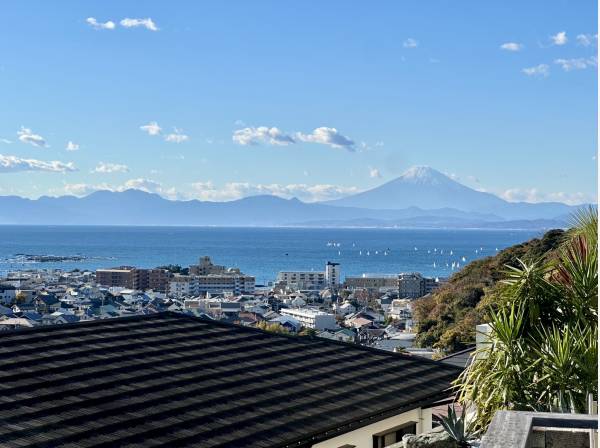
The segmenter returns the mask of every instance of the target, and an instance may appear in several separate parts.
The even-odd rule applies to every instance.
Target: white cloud
[[[380,178],[382,177],[380,172],[377,168],[369,167],[369,177],[374,178]]]
[[[273,145],[285,146],[299,142],[303,142],[323,144],[336,148],[344,148],[350,151],[355,151],[355,142],[339,133],[336,128],[322,127],[316,128],[312,133],[306,134],[297,131],[294,135],[287,134],[275,127],[260,126],[258,127],[248,127],[234,131],[232,139],[235,143],[242,145],[257,145],[261,143],[267,143]]]
[[[145,178],[135,178],[118,185],[100,184],[90,184],[80,183],[64,185],[64,192],[78,196],[83,196],[99,190],[105,190],[119,192],[129,189],[135,189],[158,194],[169,199],[181,199],[185,200],[196,199],[207,201],[229,201],[257,195],[273,195],[287,199],[295,197],[307,202],[328,200],[359,192],[357,187],[347,187],[325,184],[310,185],[306,184],[255,184],[244,182],[233,182],[227,183],[222,187],[218,187],[210,181],[193,183],[185,190],[185,194],[177,192],[175,188],[168,188],[159,182]]]
[[[197,182],[192,184],[192,196],[198,199],[212,201],[223,201],[239,199],[244,197],[260,195],[273,195],[288,199],[296,197],[304,201],[311,202],[333,199],[361,191],[355,187],[344,187],[326,184],[309,185],[307,184],[290,184],[286,185],[278,184],[254,184],[242,182],[234,182],[225,184],[221,189],[217,187],[210,181],[208,182]]]
[[[504,199],[511,202],[529,202],[533,203],[546,202],[560,202],[572,205],[577,205],[590,202],[594,202],[596,200],[581,192],[570,193],[562,192],[558,192],[544,193],[535,188],[528,189],[514,188],[500,193],[500,196]]]
[[[519,43],[513,42],[508,42],[501,45],[500,48],[507,51],[516,52],[520,51],[523,49],[523,45]]]
[[[559,65],[566,71],[578,70],[585,69],[589,67],[597,67],[597,58],[594,56],[587,58],[558,59],[555,60],[554,63]]]
[[[419,46],[419,42],[413,38],[407,38],[403,43],[403,47],[406,48],[415,48]]]
[[[284,133],[279,128],[273,127],[260,126],[258,127],[248,127],[234,131],[232,138],[235,143],[242,145],[256,145],[262,142],[264,142],[275,145],[283,146],[296,143],[295,142],[294,138]]]
[[[155,136],[160,134],[162,130],[161,128],[156,121],[153,121],[145,125],[140,126],[140,129],[145,132],[152,136]]]
[[[58,172],[62,173],[66,172],[77,171],[72,162],[67,163],[56,161],[42,161],[34,159],[26,159],[15,156],[6,156],[0,154],[0,173],[4,172],[37,171]]]
[[[177,194],[173,188],[166,189],[158,182],[149,179],[141,178],[127,180],[125,183],[118,185],[111,185],[106,183],[96,184],[76,183],[78,184],[65,184],[63,188],[65,193],[77,196],[84,196],[94,192],[102,190],[106,191],[121,192],[130,189],[135,189],[151,193],[155,193],[170,199],[181,199],[181,197]]]
[[[568,41],[567,33],[565,31],[561,31],[551,37],[551,41],[552,39],[554,45],[556,45],[560,46],[565,45]]]
[[[598,37],[597,33],[596,35],[588,34],[580,34],[576,36],[576,37],[578,44],[578,45],[587,47],[588,46],[592,45],[593,43],[597,42]]]
[[[0,138],[0,142],[4,143],[5,144],[11,144],[12,142],[11,140],[3,138]]]
[[[311,134],[296,133],[296,138],[300,141],[327,145],[336,148],[342,148],[351,151],[355,151],[355,142],[338,132],[337,129],[328,127],[318,127]]]
[[[63,188],[66,193],[70,195],[79,196],[84,196],[89,194],[95,191],[104,190],[111,190],[113,189],[106,184],[93,185],[82,183],[78,183],[76,184],[65,184]]]
[[[111,173],[124,173],[129,171],[129,169],[126,165],[122,164],[107,163],[101,162],[92,170],[92,173],[102,173],[106,174]]]
[[[546,64],[539,64],[539,65],[523,69],[522,72],[528,76],[546,77],[549,76],[550,67]]]
[[[189,140],[189,136],[182,133],[180,129],[176,128],[174,128],[174,132],[167,135],[166,135],[164,139],[168,142],[181,143]]]
[[[86,19],[86,23],[87,23],[95,29],[100,30],[114,30],[116,26],[114,22],[110,21],[110,20],[103,23],[102,22],[98,22],[94,17],[90,17]]]
[[[41,136],[37,134],[33,133],[31,129],[21,126],[21,129],[17,132],[18,138],[21,142],[30,144],[34,146],[41,147],[47,147],[45,139]]]
[[[160,183],[155,181],[144,178],[138,178],[134,179],[131,179],[125,182],[124,187],[127,188],[137,189],[150,192],[156,192],[162,188]]]
[[[151,18],[146,18],[142,19],[136,18],[125,18],[120,21],[121,26],[126,27],[124,28],[143,27],[152,31],[157,31],[159,30]]]
[[[68,151],[75,151],[79,150],[79,144],[77,144],[71,141],[68,141],[68,142],[65,149]]]

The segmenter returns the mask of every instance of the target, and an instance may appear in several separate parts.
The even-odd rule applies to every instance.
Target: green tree
[[[499,292],[502,298],[498,310],[490,310],[490,344],[478,351],[473,361],[456,382],[459,400],[465,405],[471,405],[475,412],[475,423],[478,428],[484,430],[497,410],[505,409],[574,412],[585,412],[588,393],[597,398],[598,330],[598,290],[597,209],[590,209],[576,216],[574,225],[552,259],[542,259],[527,263],[519,260],[519,266],[508,266]]]

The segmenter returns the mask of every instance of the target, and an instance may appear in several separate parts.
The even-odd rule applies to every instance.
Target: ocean
[[[474,259],[494,255],[496,251],[541,235],[539,231],[496,230],[366,229],[260,228],[158,227],[76,226],[0,226],[0,274],[12,270],[53,268],[91,270],[122,265],[149,267],[170,264],[185,266],[196,263],[200,256],[209,255],[214,263],[239,268],[245,273],[256,276],[257,283],[262,284],[275,279],[279,270],[323,270],[327,261],[340,262],[342,277],[374,273],[420,272],[425,275],[435,277],[447,277]],[[70,256],[84,257],[79,261],[32,263],[14,259],[18,254]]]

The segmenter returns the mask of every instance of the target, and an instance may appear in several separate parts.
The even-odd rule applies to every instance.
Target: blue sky
[[[511,200],[584,202],[596,199],[597,11],[595,1],[364,1],[290,2],[264,1],[142,1],[13,1],[3,2],[0,23],[0,193],[32,197],[68,194],[82,195],[98,189],[142,188],[170,198],[222,200],[258,193],[270,193],[307,200],[328,199],[379,185],[415,165],[428,165],[453,176],[469,186],[493,192]]]

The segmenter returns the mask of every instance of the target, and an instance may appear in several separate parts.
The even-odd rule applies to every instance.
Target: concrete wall
[[[344,434],[322,442],[313,445],[313,448],[338,448],[345,445],[351,445],[357,448],[372,448],[373,444],[373,435],[404,424],[410,422],[417,422],[417,434],[430,431],[432,427],[432,413],[430,408],[426,409],[419,408],[411,411],[400,414]]]

